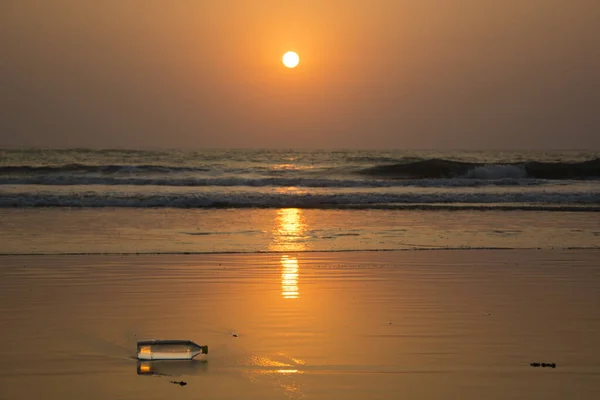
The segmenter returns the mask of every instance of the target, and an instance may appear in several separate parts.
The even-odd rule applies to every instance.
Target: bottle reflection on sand
[[[208,364],[207,360],[189,360],[175,361],[172,360],[168,361],[139,361],[137,364],[137,375],[148,375],[152,376],[156,375],[161,376],[187,376],[200,374],[208,371]]]

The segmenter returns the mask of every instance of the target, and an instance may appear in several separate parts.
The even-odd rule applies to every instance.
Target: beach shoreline
[[[600,314],[597,309],[600,274],[598,250],[428,250],[424,251],[183,255],[93,256],[3,256],[0,279],[2,325],[11,327],[0,335],[4,355],[0,370],[0,398],[25,399],[40,396],[51,399],[69,396],[92,398],[118,397],[151,399],[175,396],[190,399],[202,394],[211,398],[309,398],[390,399],[402,394],[412,398],[434,399],[450,395],[461,398],[593,398],[599,394],[600,352],[596,339],[600,333]],[[156,365],[145,375],[134,359],[135,341],[148,338],[191,339],[210,346],[206,363]],[[556,363],[556,369],[530,367],[532,362]],[[188,382],[184,389],[171,384],[170,380]]]
[[[600,228],[597,212],[495,211],[333,210],[316,210],[291,208],[273,209],[133,209],[114,208],[86,209],[74,208],[0,209],[0,254],[184,254],[296,252],[434,249],[600,249]]]

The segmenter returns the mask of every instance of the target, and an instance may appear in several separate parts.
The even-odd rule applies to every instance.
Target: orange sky
[[[158,147],[203,148],[209,147],[486,149],[491,148],[600,148],[600,2],[593,0],[346,0],[296,1],[268,0],[178,0],[3,0],[0,9],[0,146],[121,147]],[[302,64],[292,71],[281,66],[281,55],[290,49],[300,54]]]

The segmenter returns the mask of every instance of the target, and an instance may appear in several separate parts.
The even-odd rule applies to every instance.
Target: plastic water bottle
[[[137,358],[140,360],[190,360],[199,354],[208,354],[208,346],[201,346],[189,340],[148,340],[146,341],[139,341],[137,344]]]

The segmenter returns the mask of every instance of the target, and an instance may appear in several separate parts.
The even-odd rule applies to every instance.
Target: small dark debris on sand
[[[170,381],[170,383],[175,384],[182,386],[188,385],[187,384],[187,382],[183,381]]]
[[[532,367],[551,368],[556,368],[556,363],[544,363],[534,362],[529,365]]]

